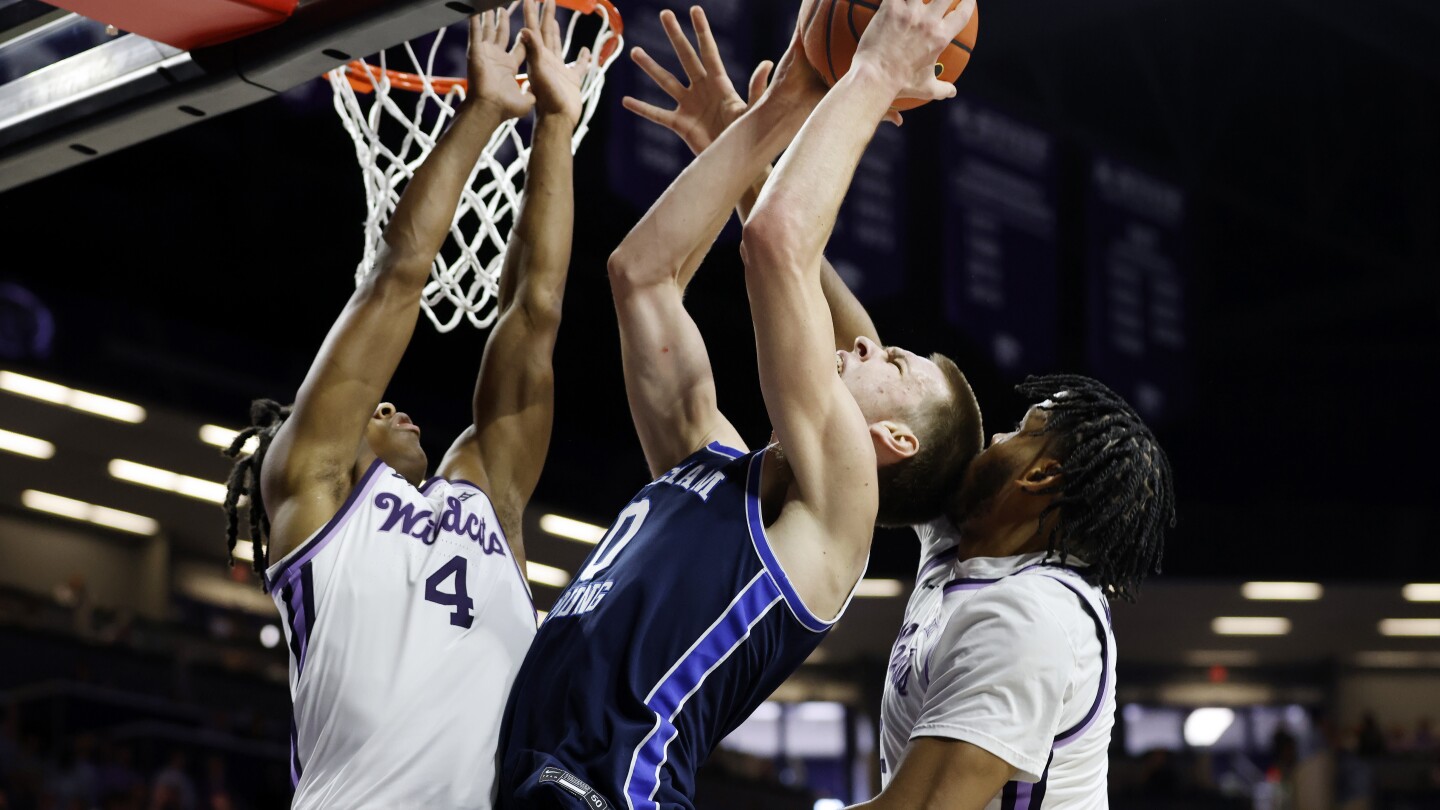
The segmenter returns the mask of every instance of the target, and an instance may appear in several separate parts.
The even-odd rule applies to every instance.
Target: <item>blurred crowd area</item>
[[[1110,788],[1115,810],[1188,810],[1192,808],[1241,808],[1257,810],[1435,810],[1440,807],[1440,746],[1431,717],[1422,717],[1383,730],[1373,714],[1367,714],[1357,723],[1339,727],[1318,712],[1312,727],[1302,732],[1287,728],[1278,729],[1259,752],[1216,753],[1198,749],[1181,750],[1155,749],[1129,758],[1112,749]]]
[[[266,619],[177,597],[168,620],[154,621],[92,605],[82,580],[71,578],[46,595],[0,588],[0,810],[235,810],[288,807],[290,710],[283,640],[268,649],[260,642]],[[1419,716],[1385,724],[1371,713],[1348,725],[1330,721],[1323,706],[1303,711],[1303,722],[1283,725],[1261,737],[1250,722],[1246,744],[1223,750],[1182,746],[1141,750],[1127,744],[1125,711],[1118,718],[1111,764],[1111,806],[1119,810],[1221,810],[1435,810],[1440,807],[1440,744],[1432,718]],[[854,762],[793,756],[781,746],[772,757],[721,749],[701,772],[698,795],[700,807],[780,810],[838,810],[845,801],[865,798],[854,775],[870,769],[872,786],[878,785],[869,752]]]

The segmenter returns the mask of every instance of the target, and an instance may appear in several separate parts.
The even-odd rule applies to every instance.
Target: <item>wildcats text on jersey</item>
[[[373,502],[375,507],[389,512],[378,530],[382,532],[391,532],[399,524],[401,532],[431,546],[445,533],[467,538],[478,544],[479,550],[486,554],[504,554],[504,545],[499,533],[488,527],[486,519],[473,513],[462,516],[462,503],[477,493],[470,491],[445,497],[445,507],[438,521],[434,519],[432,510],[417,510],[416,504],[390,492],[382,492],[376,495]]]

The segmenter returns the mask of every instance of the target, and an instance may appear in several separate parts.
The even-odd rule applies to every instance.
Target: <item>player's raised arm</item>
[[[621,100],[626,109],[675,133],[697,156],[749,107],[736,91],[725,70],[703,11],[696,7],[691,13],[696,39],[700,47],[698,55],[685,37],[673,15],[662,16],[662,21],[687,75],[688,83],[683,83],[640,48],[631,49],[632,60],[676,103],[675,109],[665,109],[629,96]],[[836,348],[851,348],[859,336],[881,343],[872,319],[827,259],[822,264],[822,285],[833,318]],[[738,202],[736,210],[742,223],[748,219],[753,206],[772,170],[767,165]],[[757,65],[750,79],[748,97],[751,104],[762,95],[767,86],[773,63],[767,60]],[[710,249],[707,243],[688,258],[678,275],[678,283],[682,292]],[[705,64],[719,68],[704,69]]]
[[[522,204],[507,247],[499,294],[500,315],[486,344],[473,400],[473,424],[458,438],[438,469],[441,477],[469,479],[487,490],[517,558],[523,559],[520,534],[522,513],[539,479],[550,441],[554,406],[553,351],[557,337],[571,252],[574,216],[572,137],[581,113],[580,85],[592,62],[588,49],[583,49],[573,64],[564,64],[564,44],[552,0],[541,6],[534,0],[525,0],[522,41],[528,55],[528,73],[535,98],[536,118]]]
[[[371,274],[362,282],[331,329],[298,392],[294,411],[275,437],[262,470],[262,487],[272,531],[271,559],[277,559],[326,522],[346,498],[353,483],[356,449],[414,330],[421,295],[434,256],[444,242],[465,180],[489,138],[502,121],[528,111],[533,99],[519,91],[512,77],[523,55],[523,46],[507,51],[508,24],[501,15],[484,14],[471,19],[470,97],[462,104],[444,137],[411,179],[384,234],[384,241]]]
[[[712,373],[704,342],[682,303],[683,286],[743,195],[762,171],[789,142],[824,89],[812,72],[794,69],[798,51],[793,47],[778,67],[772,88],[700,154],[651,208],[610,257],[609,269],[620,325],[626,384],[632,413],[651,471],[659,474],[711,440],[740,447],[739,435],[718,410]],[[700,45],[699,53],[690,48],[671,13],[661,15],[693,84],[725,73],[713,40],[698,9],[692,12]],[[675,94],[675,78],[652,74]]]
[[[801,498],[830,530],[849,532],[856,525],[868,528],[877,510],[876,450],[904,457],[918,452],[914,435],[882,422],[870,425],[837,375],[833,324],[821,282],[822,253],[862,152],[897,95],[940,99],[954,94],[954,88],[933,78],[934,57],[951,41],[974,10],[971,0],[949,14],[944,3],[926,3],[921,0],[887,0],[865,31],[849,72],[819,104],[770,179],[746,228],[742,248],[747,264],[746,277],[755,323],[762,390],[770,417],[796,477]]]

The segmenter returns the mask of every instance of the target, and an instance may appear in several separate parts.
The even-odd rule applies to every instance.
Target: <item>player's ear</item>
[[[1063,474],[1060,462],[1055,458],[1047,456],[1041,456],[1025,468],[1024,472],[1016,481],[1016,485],[1026,491],[1036,494],[1060,484]]]
[[[919,451],[920,443],[913,430],[906,424],[886,420],[870,424],[869,429],[876,449],[878,463],[882,466],[904,460],[913,456]]]

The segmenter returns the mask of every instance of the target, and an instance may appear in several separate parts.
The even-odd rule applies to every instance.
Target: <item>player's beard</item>
[[[949,516],[957,527],[962,527],[968,522],[982,518],[992,509],[999,494],[1014,477],[1015,473],[1007,464],[983,464],[973,465],[964,481],[953,512]]]

